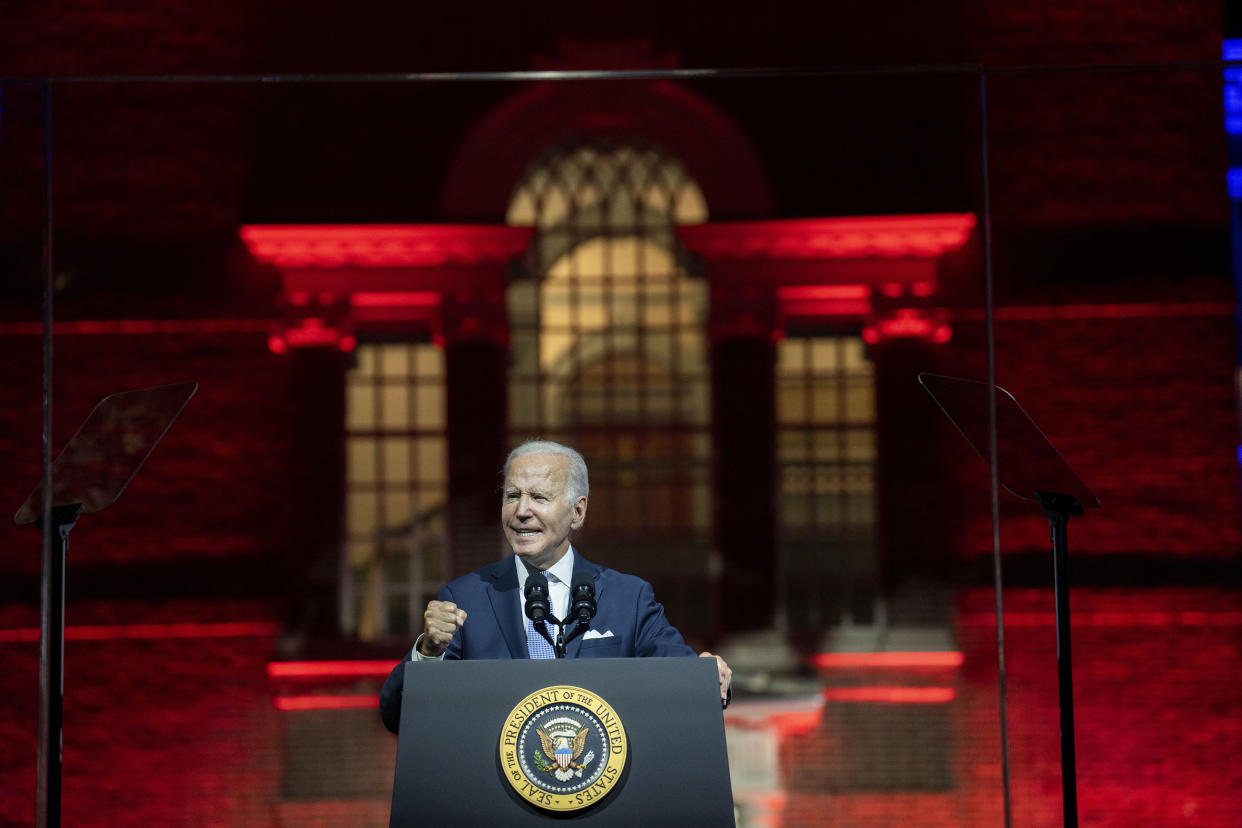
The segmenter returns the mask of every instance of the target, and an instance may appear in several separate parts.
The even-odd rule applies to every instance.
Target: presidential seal
[[[521,797],[533,805],[550,811],[575,811],[595,804],[612,791],[622,774],[628,751],[628,743],[620,718],[608,703],[592,691],[574,686],[552,686],[534,692],[515,706],[503,725],[499,745],[501,768],[506,778]]]

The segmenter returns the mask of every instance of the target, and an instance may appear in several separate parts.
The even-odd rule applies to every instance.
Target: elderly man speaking
[[[534,441],[515,447],[505,463],[500,522],[513,555],[446,584],[424,612],[424,629],[404,661],[394,668],[379,694],[381,715],[386,727],[396,734],[399,725],[405,664],[409,660],[465,659],[553,658],[559,648],[564,657],[578,658],[695,656],[678,631],[669,624],[647,581],[588,562],[571,546],[571,535],[586,519],[589,492],[587,468],[582,456],[572,448],[554,442]],[[592,583],[597,611],[585,636],[549,641],[525,614],[527,578],[539,583],[539,573],[546,577],[548,609],[558,620],[569,617],[571,584]],[[717,659],[722,704],[727,704],[731,691],[731,670],[722,658],[705,652],[699,656]]]

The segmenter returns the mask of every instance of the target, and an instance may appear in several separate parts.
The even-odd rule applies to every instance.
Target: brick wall
[[[299,400],[288,395],[286,375],[289,363],[269,353],[262,335],[225,333],[217,335],[68,335],[55,338],[53,457],[60,451],[99,400],[111,393],[192,379],[200,384],[198,391],[117,502],[103,512],[82,517],[71,536],[70,591],[74,590],[73,573],[77,568],[100,569],[116,565],[143,566],[174,561],[186,565],[213,560],[250,561],[254,569],[244,574],[270,583],[267,563],[287,522],[296,518],[296,507],[281,494],[288,488],[286,440],[298,417]],[[41,477],[41,339],[36,336],[5,337],[0,349],[0,368],[7,380],[0,389],[0,450],[9,462],[9,472],[0,483],[0,500],[15,512]],[[9,552],[0,563],[6,573],[30,576],[39,572],[38,537],[32,528],[0,521],[0,541]]]
[[[1071,520],[1069,538],[1074,556],[1133,555],[1236,560],[1239,541],[1238,425],[1233,373],[1234,324],[1225,304],[1215,303],[1213,311],[1131,318],[1108,318],[1110,312],[1130,313],[1126,304],[1085,306],[1086,319],[1009,320],[996,324],[997,383],[1011,392],[1079,476],[1103,502],[1101,508]],[[948,462],[960,472],[965,517],[961,550],[963,557],[990,556],[992,543],[987,467],[944,420],[941,435],[949,444]],[[1038,508],[1002,493],[1002,545],[1012,552],[1047,548],[1047,521]],[[955,341],[939,356],[939,370],[970,378],[985,379],[982,327],[968,322],[955,325]],[[1169,300],[1196,298],[1170,292]]]
[[[1080,590],[1072,593],[1077,784],[1080,824],[1096,826],[1232,826],[1239,808],[1239,774],[1231,757],[1242,727],[1242,696],[1238,653],[1239,597],[1220,589]],[[780,770],[769,797],[740,796],[754,824],[793,826],[848,825],[993,826],[1003,823],[1002,769],[994,603],[989,589],[959,593],[954,631],[964,658],[961,668],[828,676],[830,680],[946,687],[956,692],[953,700],[939,704],[827,702],[818,716],[798,713],[792,729],[775,722]],[[1005,595],[1008,729],[1013,824],[1019,828],[1051,828],[1062,824],[1056,636],[1050,591],[1013,589]],[[950,747],[947,761],[928,753],[929,739]],[[753,735],[753,723],[732,725]]]
[[[1072,590],[1074,694],[1079,801],[1083,824],[1107,826],[1176,825],[1228,826],[1237,820],[1239,774],[1230,756],[1242,730],[1242,694],[1238,689],[1238,594],[1221,589],[1102,590]],[[1056,644],[1050,591],[1018,589],[1005,595],[1010,731],[1015,826],[1061,825]],[[992,594],[982,590],[960,595],[958,635],[966,660],[964,671],[968,704],[961,708],[972,724],[964,732],[968,744],[978,734],[989,733],[974,760],[974,775],[983,790],[999,780],[999,752],[992,753],[999,714],[995,681],[995,636]]]
[[[276,712],[271,701],[278,689],[264,674],[275,643],[268,636],[154,640],[70,641],[66,683],[65,824],[86,825],[385,825],[395,743],[370,710]],[[1228,590],[1208,589],[1082,589],[1073,591],[1078,787],[1082,825],[1227,827],[1236,824],[1242,774],[1232,760],[1242,729],[1242,660],[1237,647],[1242,601]],[[831,703],[810,725],[779,728],[765,783],[774,787],[747,813],[767,819],[749,824],[820,825],[829,818],[854,825],[994,826],[1001,821],[1000,748],[993,599],[987,589],[961,593],[954,630],[965,661],[960,668],[905,675],[901,682],[952,687],[957,697],[944,704]],[[1015,589],[1006,594],[1009,737],[1015,827],[1032,828],[1061,825],[1055,632],[1049,592]],[[29,824],[33,809],[37,655],[34,643],[0,643],[0,687],[11,701],[1,714],[0,824]],[[265,618],[261,603],[215,601],[164,604],[79,603],[69,623]],[[35,618],[9,608],[0,619],[2,629],[27,627]],[[872,683],[894,680],[874,675],[854,677]]]

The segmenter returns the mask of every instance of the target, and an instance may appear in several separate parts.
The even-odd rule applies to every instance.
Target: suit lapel
[[[498,625],[506,642],[511,659],[528,658],[524,629],[520,622],[521,613],[516,570],[512,554],[497,562],[487,571],[487,592]]]
[[[597,565],[586,560],[575,550],[574,578],[581,573],[586,573],[591,576],[594,584],[597,608],[601,601],[602,588],[599,577],[602,568]],[[566,645],[566,658],[578,658],[584,636],[578,635]]]

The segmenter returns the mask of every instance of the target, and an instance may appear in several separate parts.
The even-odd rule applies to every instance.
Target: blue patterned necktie
[[[528,650],[531,659],[555,659],[555,649],[535,630],[533,622],[528,616],[525,620]],[[544,622],[550,634],[554,634],[553,625]]]

